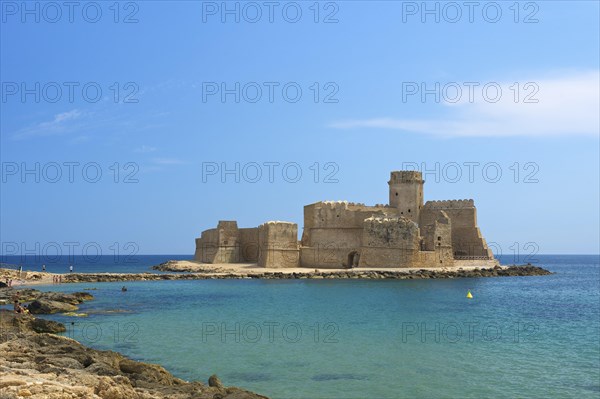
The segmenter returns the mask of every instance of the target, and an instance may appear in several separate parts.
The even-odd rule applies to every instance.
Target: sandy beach
[[[4,268],[0,268],[0,282],[7,284],[7,279],[10,283],[12,280],[11,286],[16,287],[24,285],[48,285],[53,284],[53,277],[57,276],[57,274],[44,272],[24,271],[20,272],[17,270]]]

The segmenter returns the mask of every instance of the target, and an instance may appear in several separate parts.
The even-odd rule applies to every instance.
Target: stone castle
[[[196,241],[195,260],[206,263],[256,263],[259,267],[278,268],[379,268],[493,266],[498,264],[481,233],[477,225],[476,209],[473,200],[452,200],[424,202],[422,173],[415,171],[393,171],[389,183],[389,204],[372,206],[344,201],[323,201],[304,206],[304,227],[302,239],[298,242],[298,225],[290,222],[270,221],[253,228],[238,228],[236,221],[219,221],[217,228],[204,231]]]

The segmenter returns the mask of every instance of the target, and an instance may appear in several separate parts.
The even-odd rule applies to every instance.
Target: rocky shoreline
[[[389,270],[381,269],[377,270],[369,269],[320,270],[300,269],[276,271],[272,269],[263,271],[255,268],[251,270],[234,270],[220,267],[192,266],[182,266],[176,261],[169,261],[153,267],[152,269],[169,273],[78,273],[62,274],[62,283],[85,283],[108,282],[144,281],[195,280],[218,279],[423,279],[466,278],[521,276],[539,276],[553,274],[552,272],[537,266],[529,265],[497,266],[489,268],[427,269],[397,269]],[[22,284],[36,283],[37,279],[28,279]]]
[[[189,382],[176,378],[161,366],[134,361],[116,352],[91,349],[72,339],[47,333],[67,331],[61,323],[34,317],[30,314],[17,314],[10,310],[0,309],[0,395],[2,399],[15,399],[27,397],[38,399],[66,399],[71,398],[104,399],[264,399],[267,398],[235,387],[224,387],[216,375],[209,377],[208,385],[198,382]],[[91,295],[85,293],[80,297],[75,294],[45,293],[34,290],[15,290],[3,287],[0,291],[0,298],[14,298],[18,292],[19,301],[35,303],[47,301],[75,306],[73,302],[88,300]],[[54,313],[54,309],[46,308],[42,313]]]
[[[177,261],[169,261],[153,267],[157,271],[183,273],[176,275],[159,275],[159,278],[149,277],[153,279],[201,279],[252,278],[275,279],[317,279],[321,278],[342,279],[418,279],[498,277],[511,276],[535,276],[548,275],[554,273],[540,267],[529,264],[525,265],[499,266],[488,268],[429,269],[383,270],[358,269],[338,270],[311,270],[290,272],[286,271],[243,272],[243,271],[232,272],[228,269],[179,265]]]
[[[366,270],[328,271],[284,272],[275,272],[271,271],[261,272],[184,272],[177,274],[140,273],[134,274],[104,273],[81,273],[65,275],[63,279],[63,283],[81,283],[104,282],[135,281],[193,280],[218,279],[427,279],[460,278],[498,277],[513,276],[537,276],[553,274],[551,272],[538,266],[526,265],[518,266],[475,269],[439,270],[423,269],[404,271]]]

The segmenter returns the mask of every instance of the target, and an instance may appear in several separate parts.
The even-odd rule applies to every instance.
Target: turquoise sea
[[[215,372],[226,385],[236,385],[276,398],[596,398],[600,397],[600,265],[598,256],[538,256],[536,263],[556,273],[550,276],[431,280],[222,280],[143,282],[126,282],[128,292],[121,292],[122,283],[67,284],[42,288],[68,292],[94,288],[95,300],[83,305],[79,311],[89,313],[85,318],[52,316],[69,327],[68,335],[94,348],[116,350],[134,359],[161,364],[178,377],[205,381]],[[474,299],[466,299],[468,289],[473,293]]]

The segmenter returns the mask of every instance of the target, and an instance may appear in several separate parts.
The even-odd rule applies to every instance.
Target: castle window
[[[437,237],[438,241],[441,241],[441,236],[439,236]]]
[[[408,213],[412,212],[410,211],[412,210],[408,209]]]
[[[395,196],[398,196],[398,192],[397,193],[396,191]]]
[[[403,212],[400,213],[403,215]]]

